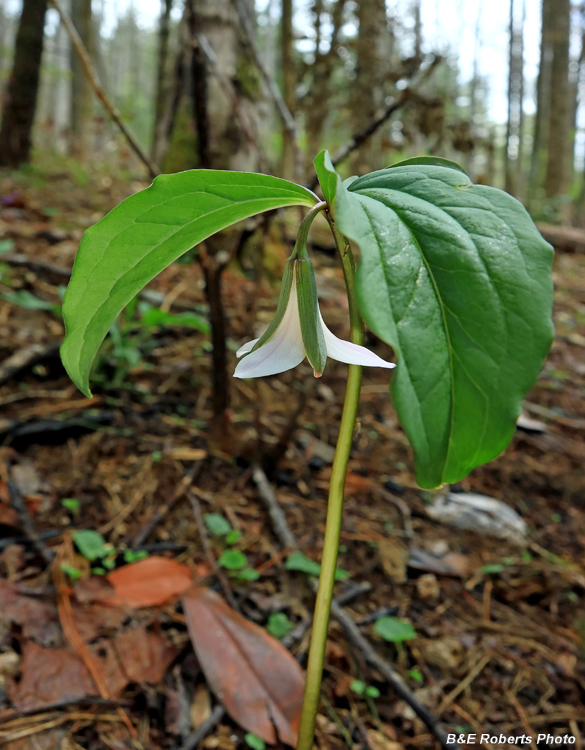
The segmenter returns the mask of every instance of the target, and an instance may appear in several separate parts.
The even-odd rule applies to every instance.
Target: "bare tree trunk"
[[[78,159],[85,161],[90,153],[91,147],[91,126],[93,106],[92,90],[76,50],[70,49],[70,64],[72,73],[71,84],[71,118],[72,152]],[[91,0],[71,0],[71,19],[91,59],[93,56],[94,44],[92,18],[92,7]]]
[[[517,19],[515,0],[510,0],[509,21],[509,65],[508,88],[508,110],[505,157],[505,190],[514,196],[518,194],[522,180],[522,155],[524,114],[523,109],[524,80],[523,41],[523,32],[525,11],[523,1],[521,20]]]
[[[159,23],[157,59],[157,76],[155,98],[155,105],[152,142],[151,152],[154,160],[157,143],[157,135],[159,126],[163,117],[165,104],[167,100],[168,91],[166,70],[168,54],[168,48],[170,32],[170,17],[173,0],[162,0],[162,5]]]
[[[537,85],[537,99],[529,182],[528,199],[528,205],[531,205],[538,190],[542,187],[546,160],[548,141],[548,135],[550,123],[551,73],[553,52],[552,47],[552,10],[553,0],[542,0],[540,58]]]
[[[284,102],[293,116],[296,108],[296,76],[293,45],[293,0],[282,0],[281,9],[281,58],[283,93]],[[291,132],[283,123],[281,127],[282,137],[281,176],[287,179],[295,179],[295,146]],[[316,0],[316,4],[322,5],[322,0]]]
[[[570,14],[571,10],[570,0],[552,0],[551,7],[552,15],[551,19],[553,56],[551,71],[550,126],[548,140],[548,156],[545,183],[545,193],[548,198],[565,194],[568,190],[568,150],[570,121],[569,120],[569,75]]]
[[[421,61],[422,59],[422,29],[421,6],[421,0],[414,0],[413,8],[414,22],[414,56],[416,60]]]
[[[13,67],[7,90],[6,100],[2,115],[2,124],[0,130],[0,166],[18,167],[20,164],[28,162],[30,155],[32,126],[34,121],[38,91],[39,76],[44,37],[44,23],[48,0],[24,0],[15,45],[15,51]]]

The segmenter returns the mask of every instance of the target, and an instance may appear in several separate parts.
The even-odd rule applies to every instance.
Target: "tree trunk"
[[[356,44],[357,60],[357,69],[352,106],[352,125],[354,133],[362,131],[374,118],[383,101],[383,92],[381,84],[385,73],[383,62],[387,53],[383,48],[383,34],[386,33],[386,12],[384,0],[361,0],[358,6],[359,33]],[[380,156],[374,140],[370,142],[363,148],[358,150],[353,161],[353,167],[358,174],[379,167],[378,161]]]
[[[545,184],[545,193],[548,198],[564,195],[568,190],[568,170],[570,114],[569,59],[570,29],[570,15],[571,9],[570,0],[551,0],[551,30],[553,55],[551,70],[550,113],[550,125],[548,137],[548,154]]]
[[[517,195],[521,187],[522,177],[522,158],[524,109],[523,108],[524,83],[523,41],[525,8],[522,1],[521,18],[517,18],[517,5],[514,0],[510,0],[509,23],[509,65],[508,88],[508,110],[505,157],[505,190],[513,195]]]
[[[550,115],[551,70],[553,53],[552,48],[552,10],[553,0],[542,0],[541,21],[541,37],[539,69],[537,83],[537,98],[530,171],[530,175],[528,195],[528,205],[531,205],[538,191],[542,187],[546,160]]]
[[[166,72],[170,31],[170,16],[172,8],[173,0],[162,0],[163,3],[159,23],[157,59],[157,74],[155,98],[155,105],[152,142],[151,152],[154,157],[157,146],[157,137],[159,126],[164,114],[164,109],[168,94],[167,76]]]
[[[24,0],[15,45],[14,63],[7,90],[6,101],[2,115],[2,124],[0,130],[0,166],[16,167],[29,161],[31,144],[31,136],[36,107],[41,59],[43,48],[45,15],[47,8],[47,0]]]
[[[80,161],[84,161],[91,155],[93,100],[93,93],[86,74],[75,50],[71,48],[70,55],[70,62],[72,75],[71,82],[71,120],[72,152]],[[91,0],[71,0],[71,19],[90,57],[94,58],[94,39],[92,17],[92,5]]]
[[[296,76],[293,46],[293,0],[282,0],[281,11],[281,60],[283,95],[284,102],[293,116],[296,108]],[[290,130],[282,123],[281,129],[282,135],[281,176],[290,180],[295,179],[295,146]],[[322,0],[316,0],[316,4],[322,6]]]

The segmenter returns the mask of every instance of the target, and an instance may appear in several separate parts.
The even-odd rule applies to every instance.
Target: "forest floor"
[[[307,559],[320,559],[328,481],[342,404],[346,366],[329,360],[323,379],[315,380],[307,363],[280,376],[251,381],[232,380],[227,438],[212,434],[209,338],[205,331],[171,325],[146,328],[141,319],[147,304],[120,323],[116,340],[106,344],[97,367],[92,400],[81,396],[59,365],[57,347],[64,333],[57,306],[83,230],[130,191],[143,187],[100,177],[80,186],[68,174],[0,177],[0,434],[0,745],[11,750],[62,748],[175,748],[199,746],[196,731],[207,720],[211,728],[200,747],[230,749],[263,746],[217,706],[212,686],[235,667],[227,652],[210,641],[196,659],[186,626],[197,640],[197,615],[177,600],[187,577],[220,593],[246,620],[233,619],[233,640],[266,649],[266,672],[240,670],[226,689],[246,698],[261,681],[276,702],[283,656],[272,640],[245,624],[253,621],[282,639],[301,666],[306,664],[312,596]],[[349,574],[335,593],[351,592],[344,609],[379,655],[403,678],[413,694],[450,732],[501,735],[571,734],[581,750],[585,733],[585,254],[556,254],[555,344],[539,379],[525,402],[525,416],[542,423],[517,432],[507,451],[450,490],[485,495],[504,502],[528,524],[526,540],[455,528],[431,517],[432,503],[448,489],[423,493],[414,482],[412,455],[387,394],[388,371],[370,368],[364,372],[359,428],[350,463],[339,566]],[[390,749],[438,747],[438,741],[405,701],[400,700],[336,619],[330,627],[317,746]],[[232,368],[235,349],[271,318],[277,297],[277,270],[289,250],[278,217],[265,239],[264,254],[274,280],[256,281],[234,264],[223,276]],[[170,313],[206,312],[201,268],[193,262],[172,265],[150,285]],[[315,252],[324,318],[339,337],[349,335],[341,272],[331,254]],[[297,543],[285,550],[266,503],[272,488]],[[93,551],[72,543],[76,531],[97,529],[107,546]],[[414,629],[402,643],[378,625],[399,617]],[[371,337],[368,343],[381,357],[392,359],[390,348]],[[131,579],[130,570],[147,570],[147,578]],[[139,549],[148,552],[151,568],[144,568]],[[270,485],[252,467],[263,464]]]

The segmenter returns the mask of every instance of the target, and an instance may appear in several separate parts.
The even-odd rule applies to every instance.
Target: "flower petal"
[[[381,367],[391,369],[397,365],[385,361],[377,355],[366,348],[338,338],[328,329],[324,322],[320,312],[319,312],[324,334],[328,357],[344,363],[357,365]]]
[[[302,362],[305,357],[305,350],[303,344],[297,300],[296,283],[293,283],[291,289],[287,307],[279,326],[269,340],[257,349],[246,355],[238,364],[234,373],[235,377],[244,378],[261,377],[280,373],[293,368]],[[250,342],[238,351],[244,353],[242,349],[250,347],[254,342]]]
[[[239,358],[251,351],[256,343],[260,340],[257,338],[246,343],[239,348],[236,353],[236,357]]]

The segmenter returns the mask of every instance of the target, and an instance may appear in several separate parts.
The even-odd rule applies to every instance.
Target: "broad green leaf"
[[[210,170],[194,170],[175,174],[158,176],[150,187],[128,198],[85,232],[76,259],[71,280],[64,298],[63,311],[67,334],[61,350],[63,363],[72,380],[85,393],[89,396],[89,374],[92,362],[103,339],[119,313],[142,288],[161,271],[188,250],[213,234],[243,219],[268,210],[295,205],[311,206],[318,200],[314,194],[302,187],[268,175]]]
[[[467,177],[454,169],[429,165],[410,165],[382,170],[357,179],[347,189],[338,181],[335,218],[342,233],[359,245],[360,253],[356,283],[361,312],[372,330],[395,349],[398,365],[390,385],[394,404],[415,453],[417,481],[423,487],[435,487],[445,482],[457,482],[477,466],[495,458],[511,441],[524,396],[533,384],[552,343],[552,248],[542,238],[522,205],[509,195],[491,187],[472,185]]]
[[[151,308],[142,315],[140,320],[141,324],[149,328],[154,328],[159,326],[166,327],[182,327],[193,328],[209,335],[210,331],[210,325],[208,321],[201,316],[194,313],[186,312],[178,315],[164,311],[159,308]]]
[[[383,617],[377,620],[374,626],[374,631],[383,638],[390,642],[397,643],[416,638],[416,632],[411,624],[404,620],[394,617]]]
[[[467,175],[464,169],[460,165],[453,161],[441,157],[425,156],[419,156],[400,161],[389,166],[388,168],[393,168],[409,166],[432,166],[443,167],[453,169]]]
[[[314,161],[315,168],[324,197],[328,204],[332,207],[334,204],[337,188],[337,183],[338,177],[335,169],[333,165],[328,151],[324,150],[318,154]]]

